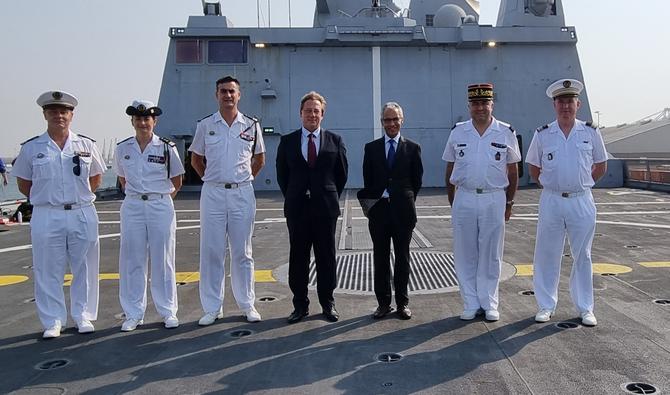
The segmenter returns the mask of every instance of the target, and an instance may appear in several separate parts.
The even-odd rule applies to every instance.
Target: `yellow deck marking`
[[[531,264],[517,264],[519,265],[515,265],[516,269],[516,276],[532,276],[533,274],[533,265]]]
[[[255,273],[255,281],[258,282],[274,282],[278,281],[272,276],[272,270],[256,270]]]
[[[198,282],[200,278],[199,276],[199,272],[177,272],[176,275],[176,281],[178,282],[189,283]]]
[[[3,275],[1,276],[0,277],[0,286],[3,286],[17,284],[28,280],[29,279],[27,276],[19,275]]]
[[[639,262],[640,265],[645,267],[652,268],[670,268],[670,262],[668,261],[659,261],[655,262]]]
[[[623,265],[604,263],[593,263],[593,273],[596,274],[610,273],[619,274],[631,272],[632,268]]]
[[[0,275],[0,286],[12,285],[27,281],[29,277],[21,275]],[[190,283],[197,282],[201,279],[200,278],[199,272],[176,272],[176,282]],[[278,281],[272,276],[272,270],[255,270],[255,282],[274,282]],[[99,273],[99,280],[119,280],[119,274],[117,273]],[[64,286],[71,286],[73,277],[72,274],[64,274]]]
[[[623,265],[604,263],[593,263],[593,270],[594,274],[611,273],[619,274],[631,272],[632,268]],[[517,271],[516,276],[533,276],[533,264],[519,264],[515,266]]]

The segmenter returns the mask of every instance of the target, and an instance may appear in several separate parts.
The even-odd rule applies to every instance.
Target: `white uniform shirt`
[[[144,194],[149,193],[168,194],[173,192],[175,188],[170,179],[185,173],[184,168],[176,148],[160,140],[159,136],[153,134],[152,140],[146,146],[144,152],[141,152],[139,144],[134,136],[124,140],[116,145],[113,167],[117,175],[125,178],[126,182],[126,194]],[[168,163],[170,173],[168,178]]]
[[[492,123],[481,137],[474,127],[471,120],[457,124],[449,136],[442,158],[445,162],[455,162],[450,180],[453,185],[468,189],[503,189],[509,185],[507,170],[507,164],[519,162],[521,157],[515,132],[508,125],[493,118]]]
[[[30,202],[36,206],[62,206],[68,204],[79,204],[92,203],[95,199],[95,194],[90,190],[89,177],[104,173],[106,167],[103,159],[93,140],[69,131],[69,136],[62,150],[46,133],[24,143],[12,169],[12,175],[32,182],[30,193]],[[80,175],[74,175],[74,169],[77,165],[75,157],[79,158]]]
[[[584,121],[576,120],[572,130],[566,139],[556,121],[536,131],[529,147],[525,163],[541,168],[539,180],[544,188],[557,192],[579,192],[592,187],[595,183],[592,177],[592,167],[594,163],[601,163],[607,161],[607,154],[603,140],[599,131],[586,125]]]
[[[245,116],[240,111],[232,124],[228,126],[219,111],[202,120],[197,124],[195,136],[189,150],[199,155],[205,156],[207,161],[203,181],[208,182],[240,183],[253,180],[251,168],[251,159],[254,154],[265,153],[265,148],[260,124]]]

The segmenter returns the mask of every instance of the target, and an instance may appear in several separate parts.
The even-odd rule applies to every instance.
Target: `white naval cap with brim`
[[[153,102],[145,100],[133,100],[132,105],[126,108],[126,114],[132,116],[158,116],[162,114],[162,110],[153,103]]]
[[[561,79],[556,81],[549,86],[546,91],[547,96],[553,99],[562,96],[569,96],[574,97],[578,96],[584,88],[584,84],[579,81],[574,79]]]
[[[73,109],[78,105],[78,101],[76,97],[69,93],[58,90],[53,91],[48,91],[42,94],[38,97],[36,101],[39,106],[43,108],[53,105],[63,106],[68,108]]]

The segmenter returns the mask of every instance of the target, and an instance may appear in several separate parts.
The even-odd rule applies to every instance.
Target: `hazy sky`
[[[0,156],[16,155],[20,142],[44,131],[45,123],[35,100],[45,90],[62,89],[77,95],[81,103],[75,112],[73,129],[97,139],[102,148],[104,139],[123,138],[134,134],[124,110],[134,97],[157,101],[168,43],[168,27],[186,26],[188,16],[202,14],[201,0],[0,0],[0,24],[5,32],[0,40],[2,88],[0,92],[0,113],[4,122],[0,147]],[[634,121],[670,106],[669,50],[666,41],[670,36],[670,0],[625,1],[621,0],[563,0],[567,25],[576,26],[579,40],[578,47],[592,111],[600,111],[600,124],[609,125]],[[229,17],[237,27],[257,25],[256,0],[222,0],[223,14]],[[292,26],[311,26],[315,0],[291,0]],[[271,26],[288,26],[287,0],[271,0]],[[499,0],[481,0],[481,24],[495,24]],[[261,0],[261,26],[268,24],[267,0]],[[406,7],[410,0],[396,0],[397,4]]]

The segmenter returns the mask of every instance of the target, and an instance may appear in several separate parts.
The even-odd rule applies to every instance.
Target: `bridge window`
[[[247,40],[243,39],[239,39],[237,40],[210,40],[208,43],[208,63],[214,64],[229,63],[247,63]]]
[[[176,40],[176,63],[188,64],[201,63],[203,59],[202,54],[202,49],[201,40],[193,39],[186,39],[182,40]]]
[[[430,26],[434,26],[434,14],[426,14],[425,17],[425,26],[429,27]]]

